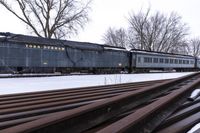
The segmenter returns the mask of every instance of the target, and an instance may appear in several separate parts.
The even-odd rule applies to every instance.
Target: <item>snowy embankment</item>
[[[105,85],[112,84],[125,83],[132,82],[147,81],[154,80],[167,79],[180,77],[186,75],[191,74],[191,72],[187,72],[183,73],[158,73],[138,74],[123,74],[103,75],[82,75],[66,76],[46,77],[42,77],[22,78],[10,78],[0,79],[0,95],[7,94],[17,93],[30,92],[38,91],[51,90],[57,89],[72,88],[90,86]]]

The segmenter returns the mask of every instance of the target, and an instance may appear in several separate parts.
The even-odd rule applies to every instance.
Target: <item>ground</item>
[[[102,75],[84,75],[64,76],[47,77],[17,78],[1,78],[0,81],[1,88],[0,89],[0,95],[5,94],[19,93],[28,92],[59,89],[70,88],[101,85],[114,84],[132,82],[147,81],[154,80],[167,79],[180,77],[186,75],[191,74],[191,72],[185,72],[183,73],[158,73],[138,74],[122,74]]]

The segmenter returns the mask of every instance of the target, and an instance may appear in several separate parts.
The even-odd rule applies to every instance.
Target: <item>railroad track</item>
[[[33,74],[29,73],[25,73],[23,74],[0,74],[0,79],[3,78],[21,78],[36,77],[47,77],[62,76],[73,76],[88,75],[95,75],[91,73],[45,73],[47,74],[43,73],[31,73]],[[145,74],[150,74],[155,73],[153,74],[158,73],[163,73],[163,72],[149,72],[151,73],[147,73]],[[166,73],[172,73],[170,72],[164,71],[165,74]],[[99,74],[94,74],[97,75],[101,75]],[[138,74],[137,72],[136,74]],[[112,73],[111,74],[112,76]]]
[[[171,128],[172,129],[177,120],[183,120],[187,119],[194,120],[191,124],[184,129],[182,127],[182,131],[186,131],[199,121],[198,116],[196,120],[191,119],[198,115],[199,102],[197,100],[191,103],[185,103],[189,94],[197,87],[200,85],[200,73],[197,73],[186,76],[177,79],[152,82],[133,83],[92,87],[79,88],[71,90],[66,90],[66,89],[54,91],[48,91],[10,95],[6,95],[0,96],[0,133],[11,133],[38,132],[43,133],[80,132],[84,132],[88,133],[93,132],[105,133],[116,132],[162,132],[167,131]],[[190,115],[192,118],[183,117]]]
[[[61,76],[66,76],[68,75],[60,74],[56,74],[52,73],[51,75],[51,73],[47,74],[41,74],[43,73],[39,74],[0,74],[0,78],[20,78],[35,77],[46,77]]]
[[[47,115],[48,114],[55,112],[72,109],[72,108],[76,108],[84,105],[102,100],[104,100],[107,98],[119,95],[127,92],[136,90],[141,87],[148,86],[150,86],[157,83],[161,83],[166,81],[168,80],[156,80],[158,81],[153,81],[133,83],[114,85],[101,86],[93,87],[86,87],[70,89],[53,90],[27,93],[16,94],[0,95],[0,129],[8,128],[8,127],[22,123],[37,119]]]
[[[57,73],[45,73],[47,74],[43,73],[39,74],[41,73],[36,74],[38,73],[31,73],[33,74],[29,73],[25,74],[27,73],[23,74],[0,74],[0,78],[21,78],[36,77],[48,77],[61,76],[65,76],[80,75],[92,75],[94,74],[86,73],[76,73],[78,74],[72,73],[67,74]]]

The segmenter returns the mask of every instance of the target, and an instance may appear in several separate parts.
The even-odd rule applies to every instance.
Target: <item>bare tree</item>
[[[127,45],[127,35],[126,30],[122,28],[118,29],[112,28],[110,27],[104,35],[103,38],[104,42],[109,45],[113,46],[122,47],[126,47]]]
[[[145,14],[141,12],[140,12],[136,15],[137,14],[130,15],[130,18],[128,19],[130,27],[129,25],[129,40],[131,47],[144,50],[145,48],[146,50],[145,45],[145,37],[143,31],[144,33],[144,28],[148,21],[147,21],[149,14],[150,9],[149,8]]]
[[[33,33],[40,37],[53,38],[62,38],[69,37],[72,33],[77,33],[79,29],[84,27],[85,23],[89,20],[88,14],[90,7],[90,5],[91,1],[83,2],[84,1],[74,0],[18,0],[12,1],[12,5],[16,5],[18,7],[15,7],[11,6],[11,2],[6,2],[9,0],[0,0],[0,4],[2,5],[10,12],[22,21],[30,28]]]
[[[141,12],[137,13],[139,14],[131,14],[128,20],[129,22],[129,44],[133,46],[132,47],[145,50],[154,51],[167,52],[176,53],[180,51],[178,50],[182,50],[181,52],[183,51],[182,47],[185,47],[185,39],[188,30],[187,25],[181,22],[181,17],[174,13],[171,13],[169,17],[165,15],[158,12],[152,15],[150,15],[150,9],[148,9],[145,13]]]
[[[190,40],[188,44],[190,55],[197,57],[199,57],[200,55],[200,39],[198,38],[194,38]]]

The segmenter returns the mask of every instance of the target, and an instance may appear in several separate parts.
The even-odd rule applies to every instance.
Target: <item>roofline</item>
[[[132,51],[136,51],[140,52],[138,51],[148,52],[162,54],[168,54],[173,55],[186,56],[195,57],[191,55],[179,54],[171,53],[165,52],[151,51],[147,50],[133,49],[130,50]]]
[[[7,38],[11,39],[15,37],[20,36],[28,37],[37,38],[46,39],[54,41],[59,41],[61,43],[64,41],[66,41],[74,43],[86,43],[88,44],[101,46],[103,47],[116,48],[124,50],[125,50],[127,49],[123,47],[113,46],[106,44],[102,44],[87,42],[76,41],[66,40],[58,39],[54,39],[50,38],[52,39],[42,37],[32,36],[30,35],[16,34],[8,32],[0,32],[0,36],[4,36],[5,37],[0,37],[0,41],[3,40],[7,39]],[[139,51],[137,52],[142,51],[151,53],[166,54],[175,55],[184,56],[195,57],[191,55],[178,54],[170,53],[162,52],[152,51],[146,50],[136,49],[132,49],[129,51]],[[2,38],[4,39],[1,39]]]

